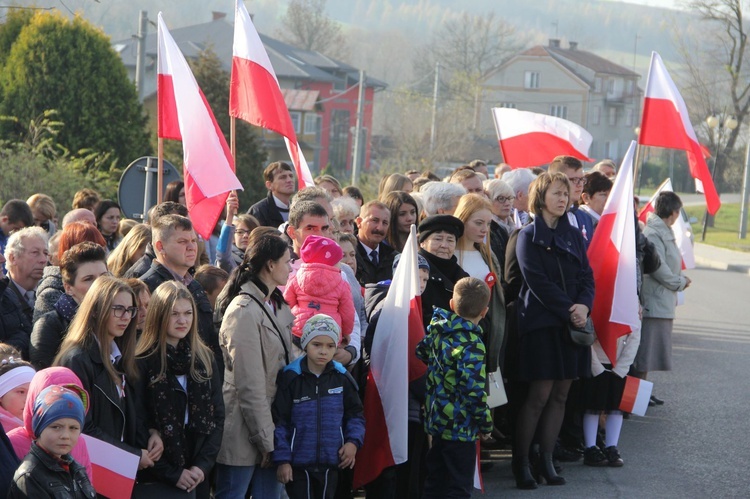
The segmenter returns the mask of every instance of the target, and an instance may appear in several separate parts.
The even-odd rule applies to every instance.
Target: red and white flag
[[[591,134],[579,125],[563,119],[547,115],[507,108],[493,108],[492,111],[503,161],[513,168],[535,167],[549,163],[557,156],[562,155],[573,156],[584,161],[593,161],[587,156],[593,139]]]
[[[408,455],[408,383],[426,373],[426,366],[416,358],[415,350],[425,333],[422,318],[419,279],[416,229],[412,224],[411,231],[394,274],[375,330],[370,358],[370,367],[365,394],[364,411],[366,426],[364,445],[358,453],[354,474],[354,487],[358,488],[376,479],[384,469],[405,462]],[[403,326],[407,325],[407,335]]]
[[[229,191],[243,188],[234,171],[234,163],[229,148],[210,107],[198,85],[186,60],[168,30],[160,12],[158,18],[158,71],[157,90],[158,112],[158,137],[183,141],[185,191],[187,207],[196,232],[208,240],[212,233],[225,204]]]
[[[679,216],[671,228],[675,237],[675,242],[679,249],[682,256],[682,269],[691,269],[695,268],[695,260],[693,244],[690,238],[691,229],[682,217],[683,216]],[[639,219],[645,223],[649,213],[654,212],[654,203],[660,192],[673,192],[671,179],[667,178],[659,187],[648,202],[639,213]]]
[[[697,139],[685,103],[658,53],[653,52],[645,93],[643,113],[638,142],[643,145],[686,150],[690,172],[693,178],[702,185],[709,213],[713,215],[719,210],[721,203],[704,157],[704,151]]]
[[[139,456],[121,449],[111,444],[85,434],[80,434],[85,440],[87,446],[93,474],[91,481],[97,493],[110,499],[127,499],[131,497],[136,478],[139,462]]]
[[[640,416],[645,416],[650,399],[654,383],[631,376],[626,376],[626,381],[619,409],[624,412],[631,413]]]
[[[232,71],[231,75],[229,112],[230,116],[241,119],[251,124],[271,130],[283,136],[289,153],[296,170],[300,189],[314,184],[309,168],[299,145],[291,118],[282,94],[271,62],[242,0],[236,0]]]
[[[637,287],[635,220],[633,201],[633,163],[636,145],[634,140],[628,149],[617,176],[588,249],[587,253],[594,276],[596,293],[591,314],[598,341],[614,367],[617,357],[617,339],[640,327]]]

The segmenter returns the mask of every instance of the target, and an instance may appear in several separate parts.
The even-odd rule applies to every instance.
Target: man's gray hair
[[[464,195],[468,191],[460,184],[456,184],[444,182],[431,182],[423,186],[420,190],[423,202],[425,215],[428,216],[438,214],[438,210],[449,210],[453,205],[453,199]]]
[[[513,190],[514,198],[518,192],[523,192],[527,194],[531,183],[535,180],[536,176],[531,170],[523,168],[519,168],[506,173],[503,175],[502,180],[506,182]]]
[[[332,198],[325,189],[315,186],[310,186],[302,189],[296,193],[293,197],[291,201],[290,208],[295,204],[302,201],[309,201],[318,202],[319,198],[324,198],[331,202]]]
[[[19,256],[24,253],[26,249],[24,243],[29,238],[35,237],[41,239],[46,246],[48,242],[48,233],[43,228],[36,226],[24,228],[13,233],[8,240],[4,252],[4,256],[6,260],[10,260],[10,255]]]

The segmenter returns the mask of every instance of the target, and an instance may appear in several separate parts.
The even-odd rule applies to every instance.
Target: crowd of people
[[[514,481],[521,490],[566,483],[559,462],[581,460],[588,466],[623,466],[617,443],[625,415],[619,408],[627,374],[645,379],[650,371],[671,370],[671,335],[677,293],[689,286],[670,227],[680,215],[681,201],[675,193],[661,192],[645,224],[636,224],[638,284],[643,326],[618,339],[617,357],[610,360],[597,342],[587,347],[572,341],[569,331],[586,327],[596,292],[587,252],[616,175],[616,164],[604,160],[587,173],[577,158],[560,155],[544,168],[514,170],[499,164],[491,175],[485,162],[477,160],[456,169],[444,180],[430,172],[411,171],[383,176],[376,199],[364,199],[361,191],[325,174],[297,193],[294,169],[285,162],[270,163],[263,173],[268,195],[248,208],[232,192],[213,234],[206,240],[193,230],[182,181],[168,184],[163,202],[151,208],[144,223],[123,219],[119,205],[89,189],[80,190],[60,222],[54,200],[43,193],[5,203],[0,212],[0,420],[0,494],[15,497],[94,497],[91,461],[83,433],[136,455],[139,462],[134,497],[257,498],[353,498],[353,471],[365,438],[364,392],[374,337],[391,281],[413,225],[418,226],[418,257],[424,338],[413,353],[426,364],[425,374],[409,383],[408,461],[386,469],[363,488],[367,498],[469,497],[472,491],[477,441],[485,448],[511,445]],[[492,409],[487,404],[488,376],[503,383],[509,403]],[[665,403],[654,395],[652,405]]]

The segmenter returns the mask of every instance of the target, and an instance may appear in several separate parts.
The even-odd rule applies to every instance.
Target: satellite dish
[[[157,173],[158,157],[140,157],[125,168],[118,185],[118,198],[121,209],[127,218],[143,221],[150,208],[156,204],[157,196]],[[163,185],[165,186],[172,181],[181,180],[181,176],[177,169],[170,163],[164,159],[163,164]]]

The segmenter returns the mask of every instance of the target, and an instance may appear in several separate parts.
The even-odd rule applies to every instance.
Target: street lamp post
[[[738,120],[733,116],[728,116],[724,113],[721,115],[725,117],[723,123],[720,118],[714,113],[705,120],[713,136],[713,130],[718,128],[718,136],[716,142],[716,154],[713,162],[714,164],[711,175],[712,182],[715,184],[715,179],[717,167],[722,147],[721,142],[725,133],[725,129],[732,131],[738,126]],[[704,215],[701,241],[705,241],[706,234],[710,216],[707,208]]]

